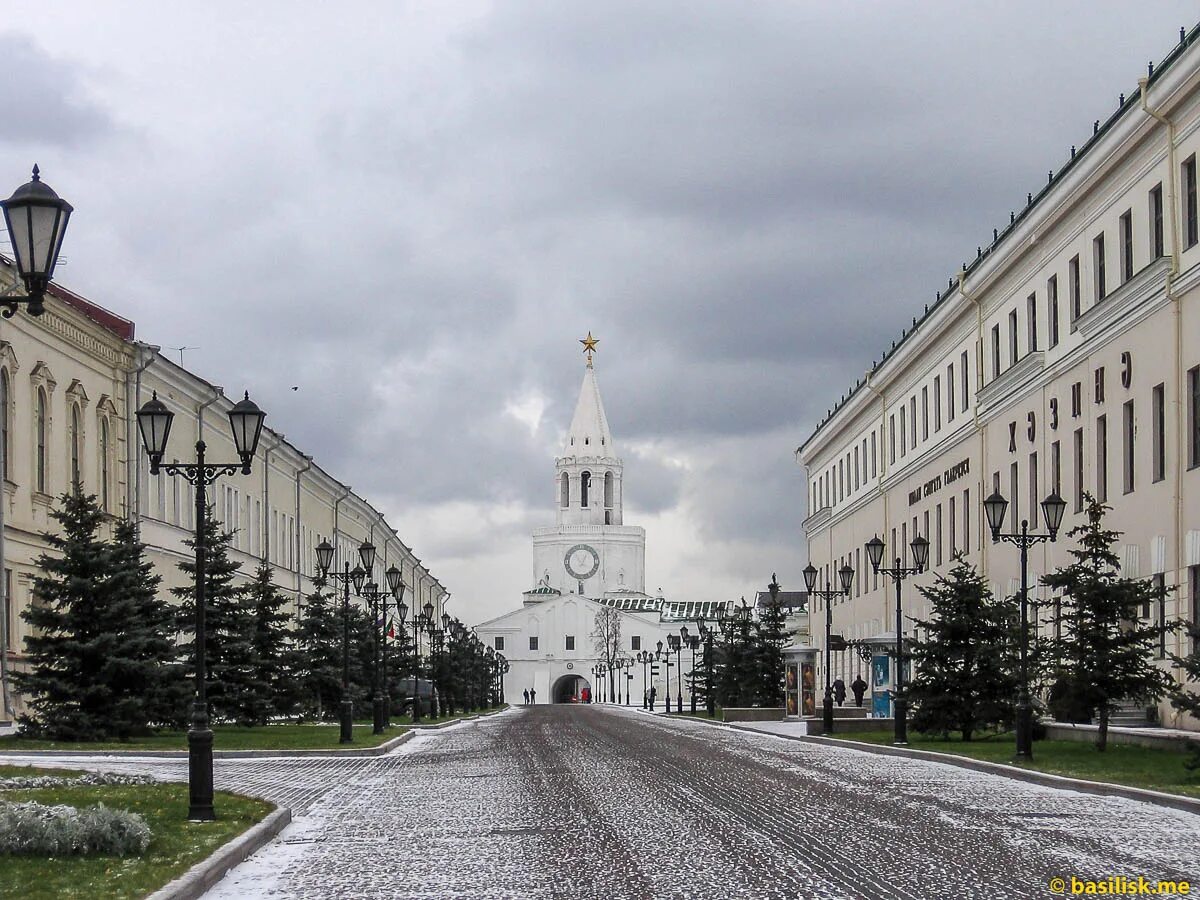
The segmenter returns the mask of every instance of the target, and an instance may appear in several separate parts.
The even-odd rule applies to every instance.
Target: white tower
[[[555,460],[554,496],[557,526],[533,531],[534,583],[557,591],[598,598],[607,593],[644,592],[645,536],[644,528],[623,525],[623,464],[616,454],[592,360],[598,341],[589,334],[583,342],[588,361],[577,403],[561,456]]]

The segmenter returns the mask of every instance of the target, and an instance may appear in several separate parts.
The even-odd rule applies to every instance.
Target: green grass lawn
[[[280,724],[250,728],[228,725],[214,726],[214,750],[279,750],[355,748],[372,747],[398,736],[405,729],[394,726],[381,735],[373,735],[370,724],[354,727],[354,743],[347,745],[339,744],[340,729],[338,725],[321,723],[312,725]],[[28,739],[17,735],[0,737],[0,751],[71,750],[91,751],[110,750],[187,750],[186,731],[172,731],[134,738],[127,742],[69,742]]]
[[[1150,789],[1200,798],[1200,771],[1190,772],[1183,767],[1189,754],[1164,749],[1112,744],[1101,754],[1092,743],[1056,740],[1034,742],[1032,763],[1016,763],[1013,758],[1015,743],[1013,734],[993,735],[967,742],[956,739],[945,740],[909,733],[909,748],[951,754],[992,762],[1015,765],[1046,773]],[[837,739],[891,745],[894,734],[890,731],[835,734]]]
[[[127,786],[69,787],[0,792],[0,797],[11,800],[89,806],[97,803],[142,814],[154,835],[146,854],[139,857],[104,856],[40,858],[34,857],[0,856],[0,897],[20,897],[29,900],[54,900],[58,898],[140,898],[159,888],[262,819],[273,809],[271,803],[218,791],[214,800],[219,821],[208,823],[187,823],[188,789],[186,783]],[[3,775],[63,775],[63,771],[5,766]]]

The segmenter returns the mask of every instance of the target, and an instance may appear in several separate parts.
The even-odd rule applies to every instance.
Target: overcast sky
[[[615,439],[625,460],[626,522],[647,527],[647,587],[681,599],[747,596],[777,572],[785,588],[802,589],[804,480],[792,454],[824,413],[959,267],[1090,134],[1198,16],[1194,2],[967,3],[527,2],[165,4],[7,1],[0,31],[0,191],[7,194],[40,162],[45,180],[76,207],[58,275],[63,284],[136,322],[139,338],[166,348],[186,346],[185,365],[231,392],[247,387],[279,431],[381,509],[448,588],[463,619],[476,623],[517,606],[533,579],[529,530],[554,523],[553,461],[572,412],[584,366],[578,341],[589,329],[601,339],[596,367]]]

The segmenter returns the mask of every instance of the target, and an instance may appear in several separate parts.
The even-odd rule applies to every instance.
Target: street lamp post
[[[205,650],[205,592],[207,488],[222,475],[250,474],[265,415],[247,396],[232,407],[228,414],[239,463],[210,463],[205,460],[205,442],[196,441],[196,463],[162,463],[174,414],[154,395],[136,413],[140,435],[149,459],[150,474],[155,475],[161,470],[171,476],[180,476],[193,485],[195,496],[195,588],[195,671],[196,689],[188,738],[189,760],[189,821],[210,821],[216,818],[213,803],[213,734],[209,726],[206,690],[207,668]],[[5,217],[11,217],[11,199],[5,207]]]
[[[388,683],[387,646],[387,625],[388,597],[393,596],[399,601],[403,590],[402,575],[396,567],[392,565],[385,573],[389,591],[380,591],[378,583],[372,582],[356,588],[356,592],[367,600],[370,607],[373,627],[373,733],[382,734],[390,725],[390,699]],[[372,566],[365,569],[368,579],[372,570],[375,554],[375,547],[367,543],[358,549],[365,562],[369,558]]]
[[[830,640],[832,613],[832,601],[839,596],[849,597],[854,574],[853,569],[848,565],[843,565],[838,574],[842,586],[841,590],[832,589],[827,580],[824,590],[816,589],[818,570],[810,563],[803,571],[805,582],[809,595],[820,597],[823,601],[825,608],[825,657],[824,661],[825,677],[825,687],[823,703],[823,725],[825,734],[831,734],[834,730],[834,703],[831,684],[831,651]]]
[[[682,679],[681,652],[683,644],[683,638],[679,635],[668,635],[669,646],[674,650],[676,656],[677,698],[676,713],[683,713],[682,688],[683,677]],[[686,626],[682,626],[683,629],[686,633]]]
[[[894,744],[907,745],[907,701],[904,695],[903,672],[903,633],[901,588],[904,578],[923,572],[928,559],[929,541],[918,534],[910,543],[914,567],[904,567],[899,556],[895,560],[895,565],[889,569],[881,567],[885,547],[883,542],[877,535],[865,545],[874,572],[884,574],[892,578],[896,588],[896,628],[894,692]]]
[[[690,710],[693,716],[696,712],[697,701],[696,694],[696,651],[700,648],[701,636],[697,634],[689,637],[685,636],[685,640],[691,652],[691,665],[690,674],[691,682],[689,686]],[[685,625],[680,631],[686,631]],[[702,621],[699,625],[703,625]]]
[[[1032,713],[1027,658],[1029,634],[1028,607],[1028,551],[1030,547],[1046,541],[1055,542],[1065,513],[1066,503],[1055,490],[1040,503],[1048,530],[1044,533],[1030,533],[1028,519],[1021,520],[1019,533],[1000,533],[1009,502],[996,491],[984,501],[985,513],[994,543],[1006,542],[1016,545],[1020,552],[1020,617],[1020,683],[1017,701],[1016,730],[1016,758],[1032,760]]]
[[[625,705],[629,706],[631,702],[632,685],[634,680],[634,675],[632,670],[634,666],[634,659],[628,656],[623,658],[623,663],[625,683],[626,688],[625,695]]]
[[[16,189],[11,197],[0,202],[18,273],[24,284],[28,295],[23,297],[9,295],[0,297],[0,314],[10,319],[17,311],[19,304],[26,304],[29,315],[40,316],[44,311],[44,296],[53,277],[63,239],[73,208],[40,179],[40,169],[34,165],[31,181]]]
[[[648,669],[651,658],[651,654],[645,650],[640,650],[636,658],[642,666],[643,672],[643,709],[649,709],[649,698]]]
[[[342,654],[342,692],[340,704],[340,743],[349,743],[353,741],[353,705],[349,691],[349,612],[350,588],[353,583],[357,595],[361,590],[367,574],[364,566],[358,565],[351,571],[349,560],[344,561],[344,571],[340,573],[330,570],[336,549],[327,541],[322,541],[315,549],[319,577],[323,580],[332,579],[341,583],[343,587],[342,621],[343,627]],[[360,562],[364,560],[363,551],[365,544],[359,548]]]
[[[671,653],[670,641],[671,635],[668,635],[668,645],[664,654],[662,641],[657,642],[656,658],[664,659],[666,674],[665,707],[665,711],[668,715],[671,711],[670,678],[670,669],[672,665],[670,661],[670,651]]]

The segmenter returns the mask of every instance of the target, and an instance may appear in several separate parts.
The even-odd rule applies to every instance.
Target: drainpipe
[[[160,349],[154,345],[138,343],[135,346],[140,364],[126,380],[126,393],[127,447],[133,447],[133,453],[127,452],[127,492],[132,491],[132,496],[127,499],[126,514],[140,530],[140,489],[142,468],[141,464],[143,450],[137,430],[136,417],[131,411],[140,406],[140,397],[142,374],[153,362]],[[142,354],[148,354],[143,361]]]
[[[1140,101],[1142,110],[1165,127],[1167,135],[1168,175],[1167,184],[1168,195],[1163,215],[1170,223],[1171,254],[1164,289],[1173,311],[1174,339],[1174,396],[1172,401],[1177,439],[1177,451],[1174,455],[1173,520],[1175,539],[1175,553],[1176,587],[1181,582],[1184,565],[1184,544],[1182,502],[1183,457],[1187,450],[1184,427],[1182,398],[1184,390],[1181,308],[1180,299],[1175,290],[1175,282],[1180,270],[1181,252],[1179,228],[1181,209],[1178,209],[1176,128],[1174,122],[1164,114],[1151,108],[1148,103],[1148,76],[1139,77]]]
[[[297,607],[297,615],[299,615],[300,600],[302,593],[303,568],[301,562],[303,558],[301,542],[301,476],[313,467],[313,459],[312,455],[302,454],[306,464],[295,472],[295,507],[296,511],[295,544],[295,564]]]

